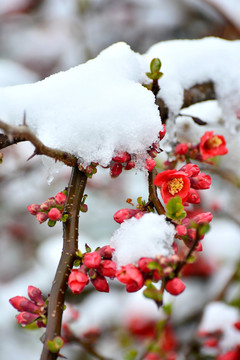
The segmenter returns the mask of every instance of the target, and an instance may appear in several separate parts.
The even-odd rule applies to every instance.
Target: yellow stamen
[[[222,144],[222,140],[217,136],[213,136],[213,137],[207,140],[207,146],[210,148],[214,148],[218,147]]]
[[[168,182],[168,190],[171,195],[174,195],[181,191],[184,185],[184,182],[182,178],[174,178]]]

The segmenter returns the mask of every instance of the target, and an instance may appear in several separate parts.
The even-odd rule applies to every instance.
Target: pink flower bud
[[[140,210],[130,209],[124,208],[126,209],[121,209],[116,212],[113,217],[116,222],[120,224],[124,221],[131,218],[136,215],[139,211]]]
[[[13,307],[19,311],[34,313],[39,313],[39,307],[31,301],[25,297],[21,296],[16,296],[10,299],[9,300],[9,301]]]
[[[153,158],[149,157],[145,160],[145,164],[144,168],[147,169],[150,173],[156,165],[156,163]]]
[[[98,271],[100,275],[105,276],[112,278],[114,278],[116,273],[116,263],[111,260],[102,260],[99,267],[98,267],[97,271]]]
[[[130,170],[135,167],[135,162],[131,160],[126,164],[127,165],[123,168],[126,170]]]
[[[48,218],[48,215],[47,214],[42,212],[38,212],[36,216],[37,221],[41,224],[41,223],[45,222]]]
[[[125,284],[126,284],[126,288],[127,292],[133,292],[137,291],[142,288],[143,284],[144,284],[143,277],[141,273],[136,266],[129,264],[125,266],[122,266],[120,270],[116,272],[116,278],[121,282]]]
[[[115,162],[122,163],[130,161],[131,157],[131,155],[129,153],[125,152],[119,152],[116,156],[111,159]]]
[[[165,124],[162,124],[162,129],[159,133],[159,137],[161,141],[164,137],[166,133],[166,129]]]
[[[144,216],[147,212],[145,211],[139,211],[136,213],[137,214],[133,216],[137,219],[139,219]]]
[[[40,209],[43,211],[48,211],[51,205],[50,201],[46,200],[48,201],[43,202],[40,206]]]
[[[113,252],[115,251],[114,249],[109,246],[111,245],[108,245],[104,246],[97,250],[97,251],[101,256],[104,259],[112,259]]]
[[[176,277],[171,280],[168,281],[166,286],[166,290],[171,294],[175,296],[178,295],[184,291],[186,286],[185,285],[182,281],[182,280]]]
[[[204,223],[208,223],[212,220],[213,216],[210,212],[205,212],[207,213],[201,213],[193,217],[192,220],[198,224]]]
[[[188,144],[184,143],[182,143],[178,144],[175,148],[175,151],[174,151],[176,155],[185,155],[188,151]]]
[[[61,205],[61,206],[65,204],[66,200],[66,195],[64,193],[60,192],[58,193],[57,193],[55,197],[55,201],[57,205]]]
[[[39,315],[34,314],[27,312],[20,312],[20,314],[16,317],[17,321],[17,323],[18,323],[22,325],[26,325],[31,323],[36,320],[39,316]]]
[[[203,250],[202,243],[199,241],[195,247],[194,250],[198,252],[201,252]]]
[[[198,193],[195,189],[191,188],[190,188],[187,199],[186,201],[193,204],[199,204],[200,202],[200,197]]]
[[[114,165],[110,167],[110,176],[112,177],[116,177],[120,175],[122,171],[122,167],[123,168],[121,164],[122,163],[115,163]]]
[[[91,269],[91,268],[94,269],[99,267],[101,260],[101,256],[98,251],[93,251],[95,252],[87,253],[84,256],[83,264],[88,268]]]
[[[40,205],[36,204],[32,204],[27,207],[27,208],[29,212],[33,215],[35,215],[39,212],[40,208]]]
[[[91,281],[93,285],[96,289],[97,291],[104,292],[109,292],[109,286],[106,280],[103,276],[99,275],[96,278],[92,279],[91,280]]]
[[[41,291],[37,288],[33,286],[28,286],[28,295],[29,297],[36,305],[40,306],[40,307],[45,305],[45,303],[42,297],[42,295]]]
[[[62,215],[62,214],[60,210],[56,208],[52,208],[48,213],[48,216],[50,220],[57,221],[61,219]]]
[[[152,270],[149,269],[148,266],[149,263],[154,261],[154,259],[147,257],[143,257],[141,258],[140,258],[138,262],[138,266],[141,271],[145,273],[148,273],[152,271]]]
[[[211,182],[211,177],[209,175],[205,175],[207,174],[201,172],[196,176],[190,178],[191,183],[191,187],[197,190],[208,189],[210,188]]]
[[[182,236],[186,235],[187,233],[187,228],[183,225],[177,225],[175,229],[176,229],[177,235]]]
[[[88,284],[89,280],[88,276],[84,273],[78,270],[73,269],[70,274],[68,280],[68,285],[71,290],[74,293],[72,294],[77,294],[81,293],[86,285]]]

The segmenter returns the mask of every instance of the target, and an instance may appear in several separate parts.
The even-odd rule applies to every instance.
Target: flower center
[[[175,178],[171,179],[168,183],[168,190],[171,195],[174,195],[180,191],[181,191],[184,185],[184,182],[182,178]]]
[[[208,139],[206,143],[207,147],[211,149],[211,148],[215,148],[220,146],[222,144],[222,140],[217,136],[213,136],[212,138]]]

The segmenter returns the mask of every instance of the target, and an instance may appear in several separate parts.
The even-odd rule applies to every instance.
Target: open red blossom
[[[78,294],[82,292],[85,286],[88,284],[89,280],[88,276],[84,273],[78,270],[73,269],[70,274],[68,280],[68,285],[74,294]]]
[[[176,296],[177,295],[178,295],[184,291],[186,286],[185,285],[182,281],[182,280],[176,277],[171,280],[168,281],[166,286],[166,290],[171,294]]]
[[[183,199],[182,200],[184,203],[187,199],[190,188],[190,181],[187,175],[184,171],[178,171],[175,169],[171,170],[166,170],[156,176],[154,180],[154,185],[157,186],[161,187],[161,195],[163,200],[165,204],[172,198],[176,196],[178,196]]]
[[[228,150],[226,146],[226,142],[224,136],[220,135],[214,135],[214,131],[207,131],[201,138],[199,146],[200,153],[203,160],[214,157],[220,155],[224,155],[228,153]]]
[[[116,278],[121,282],[125,284],[126,284],[126,288],[127,292],[133,292],[137,291],[142,288],[142,287],[144,283],[143,277],[141,273],[137,267],[133,265],[129,264],[125,266],[122,266],[120,270],[116,272]]]

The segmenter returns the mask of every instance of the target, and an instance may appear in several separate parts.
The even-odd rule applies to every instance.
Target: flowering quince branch
[[[8,134],[10,145],[19,141],[15,140],[18,139],[24,141],[29,141],[35,146],[35,150],[31,158],[36,155],[44,155],[52,158],[58,161],[62,161],[65,165],[73,167],[77,162],[77,158],[69,153],[56,149],[51,148],[44,145],[29,128],[25,125],[16,126],[12,126],[0,120],[0,128],[7,134]]]

